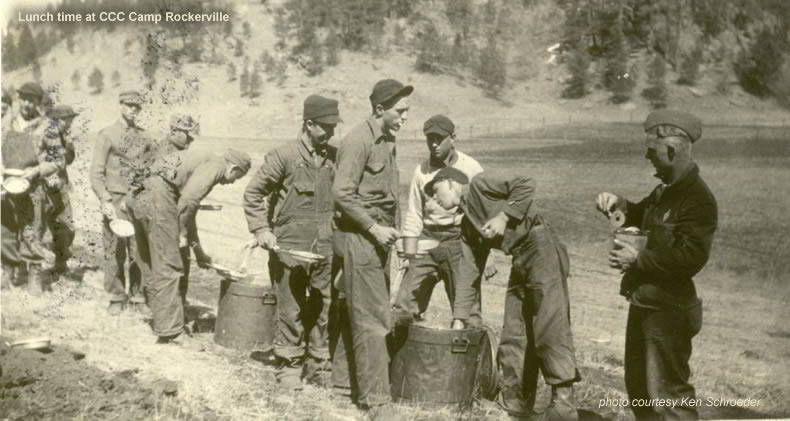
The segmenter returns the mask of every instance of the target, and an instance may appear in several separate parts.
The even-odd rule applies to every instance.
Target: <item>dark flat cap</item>
[[[190,134],[195,134],[199,132],[199,124],[191,115],[178,113],[172,115],[169,124],[171,130],[181,130],[186,132]]]
[[[237,166],[245,172],[248,172],[251,166],[251,158],[249,154],[233,149],[227,149],[224,155],[225,160],[232,164]]]
[[[2,102],[6,104],[12,104],[13,100],[12,95],[4,88],[2,88]]]
[[[702,124],[699,118],[690,113],[677,110],[666,109],[662,109],[650,113],[647,117],[644,123],[644,130],[647,131],[659,125],[668,125],[676,127],[684,131],[693,143],[700,138],[702,133]]]
[[[399,81],[392,79],[384,79],[376,83],[370,96],[371,105],[375,107],[376,105],[384,103],[394,98],[398,97],[398,98],[410,95],[413,91],[413,86],[409,85],[404,85]]]
[[[454,133],[455,131],[455,127],[452,121],[447,117],[443,115],[439,114],[431,117],[424,123],[423,132],[427,135],[431,133],[434,133],[445,137]]]
[[[434,187],[436,183],[446,180],[452,180],[464,185],[469,183],[469,179],[468,176],[458,169],[453,167],[444,167],[436,173],[432,180],[427,183],[424,189],[426,194],[429,196],[433,196],[434,192]]]
[[[139,105],[143,104],[143,99],[141,94],[135,90],[127,90],[129,91],[124,91],[119,94],[119,102],[124,104]]]
[[[50,118],[57,119],[62,119],[75,117],[79,114],[71,106],[62,104],[54,106],[51,110],[49,114]]]
[[[37,83],[33,82],[25,82],[21,87],[17,89],[18,94],[32,96],[41,99],[44,95],[44,91],[41,86]]]
[[[338,100],[337,100],[317,95],[310,95],[304,100],[303,116],[303,120],[309,120],[320,123],[327,124],[336,124],[342,121],[339,116]]]

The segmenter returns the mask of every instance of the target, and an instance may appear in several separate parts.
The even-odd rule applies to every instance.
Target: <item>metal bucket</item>
[[[409,325],[407,333],[401,333],[406,336],[397,341],[394,351],[390,369],[391,391],[394,400],[398,401],[438,406],[457,405],[465,408],[471,405],[475,396],[475,386],[483,343],[484,333],[483,329],[468,329],[458,330],[430,328],[417,325]]]
[[[619,228],[613,232],[613,240],[615,239],[633,246],[638,252],[644,249],[647,243],[647,236],[637,228],[630,227],[628,228]],[[612,244],[612,248],[614,249],[618,248],[613,241]]]
[[[276,297],[268,287],[237,282],[227,279],[221,281],[220,295],[215,330],[214,340],[219,345],[240,350],[268,350],[272,347],[276,323]]]

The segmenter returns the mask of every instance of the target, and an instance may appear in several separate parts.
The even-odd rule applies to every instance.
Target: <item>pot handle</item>
[[[452,339],[451,350],[452,353],[466,353],[468,350],[471,341],[467,338],[461,337],[456,337]]]

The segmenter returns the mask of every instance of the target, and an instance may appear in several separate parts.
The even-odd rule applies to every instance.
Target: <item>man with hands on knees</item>
[[[692,146],[702,136],[702,124],[696,116],[682,111],[664,109],[649,114],[644,124],[646,153],[645,158],[651,162],[661,183],[646,197],[636,204],[609,192],[600,193],[596,199],[596,208],[606,215],[615,211],[624,212],[626,226],[639,227],[647,236],[646,247],[640,249],[617,239],[609,257],[610,266],[623,270],[620,292],[630,303],[626,332],[624,365],[626,389],[630,400],[641,399],[652,402],[662,399],[682,404],[670,406],[635,406],[631,408],[637,419],[697,419],[696,407],[681,403],[695,401],[695,390],[689,382],[692,339],[701,329],[702,307],[692,278],[706,265],[717,224],[717,204],[714,196],[700,176],[699,169],[692,158]]]
[[[512,267],[505,300],[504,321],[497,357],[503,374],[499,405],[513,417],[535,417],[533,411],[539,370],[552,390],[551,403],[539,419],[552,420],[574,420],[578,418],[572,384],[580,380],[576,365],[571,330],[567,277],[569,272],[569,263],[566,249],[534,205],[534,181],[525,177],[502,179],[483,172],[470,179],[456,168],[446,167],[439,171],[426,187],[426,193],[434,198],[445,209],[460,208],[463,212],[462,230],[465,262],[456,298],[456,307],[470,309],[476,298],[475,289],[471,287],[475,279],[479,280],[488,251],[494,247],[512,256]]]
[[[250,181],[244,193],[244,208],[250,232],[254,234],[258,245],[269,250],[269,269],[277,297],[277,329],[274,342],[274,350],[278,365],[276,382],[289,389],[300,389],[303,381],[319,385],[324,383],[325,365],[329,358],[328,339],[328,323],[331,289],[332,241],[332,220],[335,212],[331,189],[335,171],[336,149],[328,144],[340,119],[337,100],[311,94],[304,102],[302,126],[296,140],[266,153],[264,162]],[[320,263],[299,262],[279,251],[280,248],[315,252],[326,257]]]

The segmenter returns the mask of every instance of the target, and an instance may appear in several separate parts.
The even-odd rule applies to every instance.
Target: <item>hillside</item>
[[[568,74],[563,64],[549,63],[552,55],[546,49],[561,39],[560,29],[545,31],[559,15],[552,1],[535,2],[529,25],[544,25],[533,30],[542,34],[512,50],[507,59],[511,77],[495,99],[487,93],[473,75],[461,70],[451,74],[419,72],[415,70],[416,49],[414,45],[393,43],[385,52],[339,51],[339,64],[325,67],[322,73],[310,77],[298,57],[287,61],[287,51],[278,46],[276,10],[279,4],[235,3],[231,31],[216,26],[205,26],[200,29],[206,46],[199,62],[192,62],[174,53],[188,49],[189,38],[175,31],[141,24],[99,28],[87,23],[77,27],[70,40],[62,39],[38,59],[42,82],[55,91],[59,101],[76,105],[82,111],[90,131],[97,130],[117,117],[116,98],[120,90],[145,85],[143,62],[152,37],[158,46],[160,58],[146,116],[148,127],[163,130],[169,112],[180,109],[200,115],[202,135],[229,137],[289,137],[297,128],[303,98],[313,92],[338,97],[346,124],[353,124],[368,113],[367,95],[375,81],[388,77],[397,78],[416,87],[407,135],[418,135],[423,120],[434,113],[446,113],[458,121],[462,136],[515,130],[543,124],[589,121],[639,121],[650,109],[649,102],[636,93],[627,103],[613,105],[606,90],[594,89],[584,98],[573,100],[560,98]],[[707,122],[747,124],[790,124],[787,111],[772,99],[760,99],[746,93],[735,83],[726,95],[717,92],[713,79],[703,66],[698,83],[693,87],[668,83],[668,105],[694,110]],[[265,77],[257,97],[240,97],[240,79],[230,80],[228,67],[232,64],[239,76],[244,68],[255,69]],[[33,67],[26,67],[3,73],[3,86],[14,86],[34,78]],[[105,78],[102,93],[90,93],[87,76],[97,68]],[[280,66],[281,83],[266,74],[261,63],[264,55]],[[416,29],[420,24],[408,19],[393,19],[387,25]],[[427,7],[424,19],[440,21]],[[120,79],[110,84],[110,75],[117,71]],[[639,80],[635,92],[639,92],[646,82]],[[243,46],[243,55],[237,53],[239,39]],[[677,79],[670,69],[667,80]],[[42,30],[44,24],[39,24],[33,30]]]

